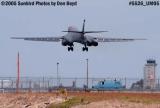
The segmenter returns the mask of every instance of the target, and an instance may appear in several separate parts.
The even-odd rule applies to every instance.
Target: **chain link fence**
[[[139,90],[140,91],[151,91],[155,90],[156,91],[160,91],[160,79],[156,79],[155,83],[156,87],[153,89],[147,88],[149,89],[144,88],[143,85],[143,79],[135,78],[88,78],[88,86],[87,83],[87,79],[85,78],[65,78],[41,77],[21,77],[19,82],[19,86],[18,87],[20,91],[25,92],[51,92],[60,88],[64,88],[68,90],[75,91],[80,91],[88,89],[91,90],[100,90],[102,89],[98,89],[98,86],[100,88],[104,87],[102,85],[105,84],[103,91],[104,90],[112,90],[114,89],[109,89],[109,86],[106,86],[110,84],[110,85],[115,86],[115,84],[118,84],[122,86],[124,88],[120,90],[127,90],[131,91],[131,90],[135,91]],[[0,77],[0,92],[16,92],[17,88],[17,81],[16,77]],[[116,86],[115,90],[119,90],[121,89],[117,88],[121,86]],[[97,88],[97,89],[92,89],[96,86],[97,86]],[[111,83],[108,83],[109,82]],[[101,83],[101,86],[100,85]]]

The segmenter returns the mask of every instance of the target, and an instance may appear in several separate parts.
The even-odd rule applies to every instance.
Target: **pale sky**
[[[56,63],[59,62],[60,63],[59,68],[61,77],[86,77],[86,59],[89,58],[89,77],[118,77],[141,78],[143,77],[143,68],[145,63],[147,59],[151,58],[156,59],[157,63],[160,64],[160,20],[159,22],[160,16],[159,12],[160,10],[160,6],[129,6],[129,0],[78,0],[78,6],[74,7],[48,7],[50,6],[43,7],[39,6],[5,7],[0,6],[0,67],[0,77],[9,76],[13,77],[16,76],[16,66],[17,52],[20,51],[21,72],[21,76],[35,76],[40,77],[44,76],[49,77],[56,77]],[[93,34],[93,36],[109,37],[118,38],[145,38],[149,40],[143,41],[138,41],[123,43],[100,43],[98,47],[93,47],[89,48],[89,52],[82,52],[82,45],[75,43],[74,52],[68,52],[67,47],[63,47],[61,43],[43,42],[33,42],[21,40],[11,40],[10,37],[35,37],[62,36],[66,34],[60,31],[67,30],[68,26],[76,26],[81,31],[83,19],[86,19],[86,30],[107,30],[110,32],[99,34]],[[157,78],[159,75],[160,67],[158,64],[157,69]]]

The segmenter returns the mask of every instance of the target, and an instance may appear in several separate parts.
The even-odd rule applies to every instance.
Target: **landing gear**
[[[72,46],[70,46],[69,48],[68,46],[68,51],[73,51],[74,50]]]
[[[84,47],[83,46],[82,51],[87,51],[88,53],[88,47]]]

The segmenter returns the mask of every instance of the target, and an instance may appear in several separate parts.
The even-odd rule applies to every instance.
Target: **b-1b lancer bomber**
[[[76,42],[81,44],[85,46],[83,48],[82,46],[82,51],[88,51],[88,47],[91,46],[98,46],[98,42],[124,42],[138,40],[145,40],[143,39],[134,39],[118,38],[112,38],[100,37],[96,37],[88,35],[87,34],[93,33],[97,33],[108,32],[106,31],[85,31],[85,19],[83,22],[82,30],[80,31],[78,30],[74,27],[68,27],[68,31],[64,31],[62,32],[67,32],[67,34],[63,36],[59,37],[12,37],[12,39],[22,39],[30,41],[39,41],[56,42],[60,42],[60,40],[63,46],[68,46],[68,51],[72,51],[74,50],[73,46],[74,48],[74,43]]]

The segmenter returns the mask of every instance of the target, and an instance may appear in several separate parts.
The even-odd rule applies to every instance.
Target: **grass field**
[[[142,108],[140,107],[147,108],[160,108],[160,93],[138,93],[118,92],[99,92],[101,93],[95,92],[86,93],[84,92],[69,92],[71,93],[67,93],[67,98],[66,100],[66,95],[60,94],[58,97],[56,93],[21,93],[17,94],[13,93],[8,93],[0,94],[0,108],[68,108],[72,107],[77,108]]]
[[[158,93],[114,93],[116,92],[99,93],[95,92],[97,93],[69,93],[68,96],[73,98],[61,104],[59,104],[56,106],[60,106],[62,108],[70,108],[71,106],[80,105],[82,106],[80,108],[83,106],[86,107],[86,105],[91,104],[91,108],[94,107],[96,103],[99,104],[107,104],[105,103],[109,102],[108,105],[113,107],[115,101],[116,102],[121,106],[125,106],[125,104],[131,104],[131,106],[135,105],[135,108],[137,104],[137,108],[145,106],[144,107],[148,106],[149,107],[153,106],[155,108],[155,105],[158,108],[160,108],[160,94]],[[54,104],[53,104],[48,108],[55,108],[56,105]],[[92,103],[94,103],[94,106],[92,106],[91,102]],[[113,105],[109,105],[109,104],[113,104]],[[122,107],[118,107],[116,108],[120,108]],[[99,108],[98,105],[97,108]]]

